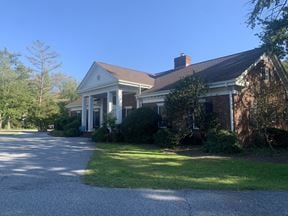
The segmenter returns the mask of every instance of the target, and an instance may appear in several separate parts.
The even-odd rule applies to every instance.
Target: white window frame
[[[125,111],[125,118],[126,118],[128,114],[128,110],[132,110],[134,108],[131,106],[126,106],[124,107]]]
[[[158,103],[156,104],[157,106],[157,114],[160,115],[160,107],[164,107],[164,103]],[[167,126],[160,126],[160,121],[159,123],[159,128],[167,128]]]

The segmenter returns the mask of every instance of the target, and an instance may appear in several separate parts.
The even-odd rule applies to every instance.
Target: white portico
[[[78,92],[81,96],[82,100],[81,107],[81,117],[82,127],[84,131],[93,131],[93,129],[101,126],[108,116],[115,117],[116,119],[116,123],[121,123],[123,119],[127,116],[128,112],[137,107],[138,107],[135,96],[145,89],[149,89],[153,86],[154,80],[149,74],[142,72],[116,66],[104,63],[94,62],[78,88]]]

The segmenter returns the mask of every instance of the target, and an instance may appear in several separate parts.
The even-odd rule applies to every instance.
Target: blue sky
[[[61,55],[59,59],[63,64],[60,70],[80,81],[88,70],[93,61],[100,61],[153,73],[167,70],[173,68],[173,58],[183,52],[190,55],[194,63],[205,60],[255,48],[260,45],[259,38],[253,34],[257,33],[249,29],[246,24],[247,15],[250,9],[249,0],[220,0],[216,1],[210,0],[203,1],[189,0],[80,0],[0,0],[1,7],[0,20],[1,31],[0,36],[0,49],[6,48],[11,51],[20,53],[24,56],[27,55],[26,47],[32,44],[33,40],[41,40],[50,46]]]

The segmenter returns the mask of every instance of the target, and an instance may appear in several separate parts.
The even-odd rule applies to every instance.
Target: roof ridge
[[[211,61],[218,60],[222,58],[232,57],[233,56],[243,54],[247,52],[249,52],[262,49],[261,47],[257,47],[259,48],[255,48],[250,50],[243,51],[236,53],[227,55],[220,57],[214,58],[209,60],[205,60],[200,62],[194,63],[196,64],[192,64],[190,65],[195,65],[200,64]]]
[[[133,70],[133,71],[149,75],[149,76],[153,76],[153,74],[151,74],[148,72],[143,71],[131,68],[121,66],[112,64],[99,61],[95,61],[96,63],[101,65],[102,64],[114,67],[116,67],[120,69],[129,70]]]
[[[250,50],[243,51],[236,53],[223,56],[207,60],[202,61],[192,64],[191,64],[186,67],[183,67],[186,68],[192,67],[194,66],[205,63],[212,61],[218,60],[224,58],[226,58],[234,56],[239,55],[253,51],[258,50],[264,49],[260,47],[257,47],[259,48],[255,48]],[[180,69],[171,69],[166,71],[160,72],[155,74],[156,78],[167,75],[168,74],[178,71],[182,70],[183,68],[178,68]]]

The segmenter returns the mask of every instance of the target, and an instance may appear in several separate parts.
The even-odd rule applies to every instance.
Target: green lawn
[[[148,188],[171,189],[185,189],[189,188],[200,189],[234,189],[238,190],[249,189],[267,189],[288,190],[288,164],[276,164],[251,161],[226,157],[184,156],[166,152],[153,146],[118,144],[96,144],[97,148],[88,165],[88,170],[85,179],[85,183],[93,185],[107,187]]]

